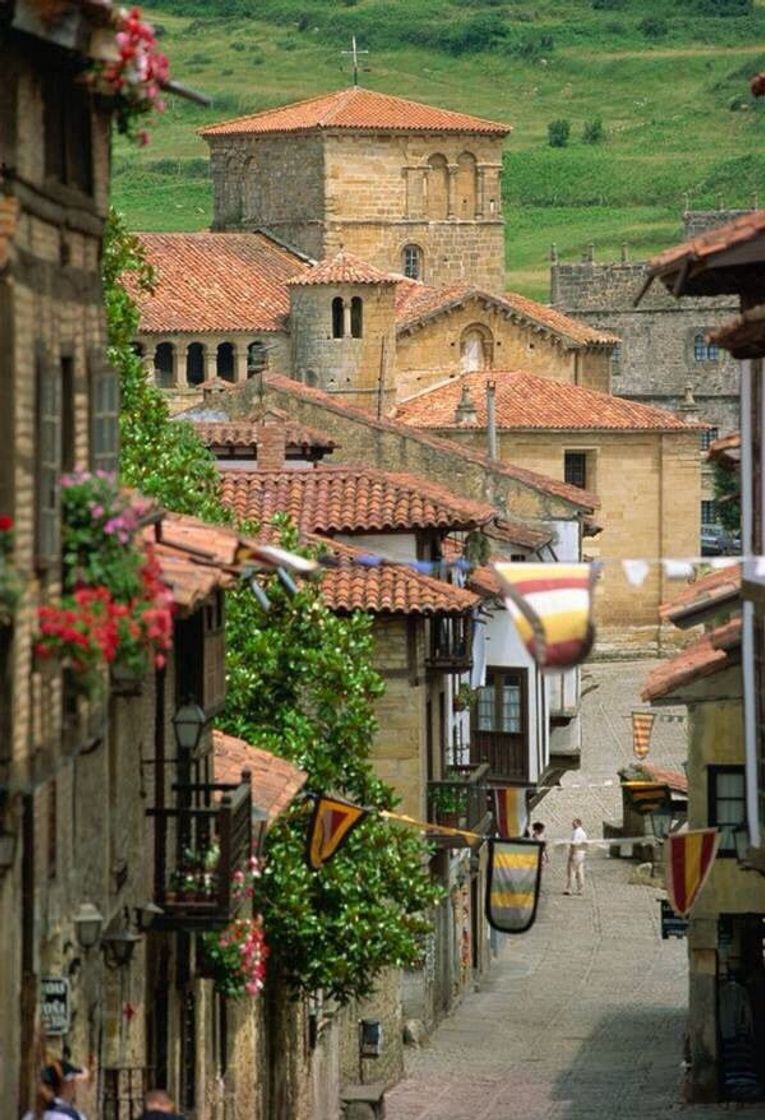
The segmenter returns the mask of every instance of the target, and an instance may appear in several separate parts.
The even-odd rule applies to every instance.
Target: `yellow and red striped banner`
[[[652,728],[656,713],[640,710],[632,711],[633,754],[640,760],[644,759],[649,753]]]
[[[499,563],[493,565],[501,584],[507,609],[528,651],[541,668],[564,668],[578,664],[586,658],[593,645],[595,633],[592,617],[594,585],[597,577],[597,565],[584,563],[558,564]]]
[[[323,796],[316,796],[307,835],[306,853],[309,866],[314,870],[318,870],[335,855],[355,827],[368,815],[365,809],[340,799]]]
[[[666,883],[670,906],[680,917],[688,914],[706,881],[713,865],[720,841],[720,834],[716,827],[668,835],[665,844]]]
[[[529,787],[517,787],[508,787],[496,788],[492,791],[496,833],[502,838],[522,837],[528,825],[527,792]]]

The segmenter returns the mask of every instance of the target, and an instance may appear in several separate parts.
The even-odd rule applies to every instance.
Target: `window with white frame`
[[[721,835],[718,854],[722,856],[736,856],[735,832],[737,827],[746,824],[746,795],[744,766],[708,766],[709,825],[718,827]]]

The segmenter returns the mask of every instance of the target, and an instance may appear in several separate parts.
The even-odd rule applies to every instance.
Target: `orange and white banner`
[[[564,668],[578,664],[586,658],[592,648],[595,634],[592,616],[594,587],[598,570],[596,564],[576,563],[498,563],[493,565],[500,582],[508,612],[530,654],[542,669]]]
[[[493,808],[496,831],[501,838],[514,838],[523,836],[528,824],[527,792],[530,787],[505,787],[492,790]]]
[[[632,712],[633,753],[640,761],[648,755],[650,748],[651,733],[656,713],[641,710]]]
[[[719,846],[720,832],[714,828],[670,834],[665,841],[666,884],[670,906],[677,915],[684,916],[689,913],[709,875]]]

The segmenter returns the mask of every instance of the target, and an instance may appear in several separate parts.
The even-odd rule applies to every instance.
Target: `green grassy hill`
[[[506,148],[504,186],[509,285],[538,297],[546,295],[548,246],[554,241],[562,258],[576,259],[588,243],[594,243],[597,260],[614,259],[626,241],[635,260],[676,240],[686,194],[692,207],[749,205],[759,188],[765,205],[765,106],[749,97],[748,77],[765,66],[765,0],[537,0],[532,4],[501,0],[197,0],[168,0],[145,9],[159,30],[175,77],[213,97],[214,107],[205,110],[174,98],[152,131],[151,145],[140,150],[119,140],[115,149],[114,200],[136,230],[193,230],[207,227],[212,205],[205,144],[194,133],[203,124],[311,96],[350,84],[350,62],[343,53],[355,33],[364,55],[361,85],[509,122],[514,128]],[[547,125],[560,118],[570,121],[570,140],[564,148],[549,147]],[[598,143],[585,143],[583,129],[599,117],[605,134]]]

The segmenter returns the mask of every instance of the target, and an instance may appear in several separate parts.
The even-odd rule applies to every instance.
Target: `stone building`
[[[468,279],[490,290],[502,288],[504,276],[504,229],[501,213],[500,179],[503,143],[510,126],[355,87],[199,130],[210,147],[214,194],[214,230],[267,229],[317,260],[334,256],[341,248],[360,256],[378,268],[439,284]]]
[[[636,303],[649,275],[648,262],[630,262],[625,255],[620,262],[596,262],[591,248],[580,262],[560,261],[553,252],[550,277],[550,298],[553,306],[596,327],[613,332],[622,339],[613,359],[613,393],[674,411],[681,407],[689,389],[699,409],[699,418],[711,426],[703,438],[704,442],[733,431],[738,426],[738,367],[727,352],[706,337],[734,313],[735,305],[728,296],[675,298],[672,294],[654,287]],[[684,235],[689,238],[702,230],[720,226],[740,212],[721,210],[684,212]]]
[[[596,604],[599,652],[656,650],[662,642],[658,606],[672,594],[662,567],[662,559],[696,554],[699,531],[699,426],[685,423],[665,410],[631,402],[591,389],[526,373],[492,370],[490,381],[483,373],[466,374],[425,391],[398,405],[396,416],[406,423],[472,448],[486,446],[489,411],[493,412],[494,441],[498,460],[518,460],[536,470],[598,494],[603,532],[585,547],[588,557],[605,561]],[[650,572],[639,591],[629,584],[618,562],[638,556],[651,558]]]

